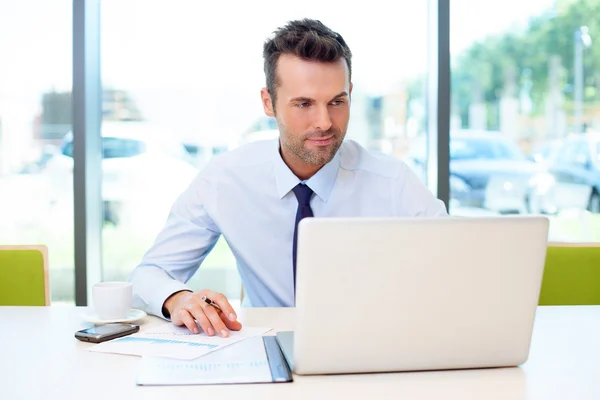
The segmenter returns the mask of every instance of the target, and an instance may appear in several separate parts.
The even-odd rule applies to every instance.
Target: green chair
[[[46,246],[40,245],[25,245],[21,246],[0,246],[0,306],[50,306],[49,291],[48,262],[48,251]]]
[[[539,303],[541,305],[600,305],[600,243],[584,243],[580,244],[558,243],[549,243],[547,253]]]

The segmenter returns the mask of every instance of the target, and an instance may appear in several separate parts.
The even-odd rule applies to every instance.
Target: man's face
[[[294,56],[284,54],[279,58],[277,67],[278,83],[275,110],[267,109],[268,104],[264,103],[267,114],[275,117],[279,126],[283,156],[291,156],[295,161],[315,166],[321,166],[331,161],[340,147],[346,133],[349,119],[351,86],[347,64],[343,58],[333,63],[325,63],[306,61]]]

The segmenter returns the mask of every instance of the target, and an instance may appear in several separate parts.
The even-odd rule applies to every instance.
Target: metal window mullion
[[[75,273],[75,301],[78,306],[86,306],[91,295],[87,290],[92,284],[101,280],[101,248],[102,210],[101,187],[101,142],[100,129],[102,109],[102,94],[100,78],[100,0],[73,0],[73,77],[72,100],[73,162],[74,227]]]
[[[427,88],[426,96],[427,100],[427,183],[429,189],[448,206],[450,197],[449,178],[449,158],[450,98],[450,0],[429,0],[428,57]]]

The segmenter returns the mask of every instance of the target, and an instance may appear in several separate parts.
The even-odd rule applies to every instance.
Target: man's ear
[[[271,117],[275,117],[275,115],[271,96],[267,89],[268,88],[262,88],[261,91],[261,95],[263,106],[264,111],[267,116]]]

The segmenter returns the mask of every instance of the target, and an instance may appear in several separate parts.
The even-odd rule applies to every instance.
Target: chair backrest
[[[600,305],[600,243],[548,243],[547,254],[539,304],[544,305]]]
[[[46,246],[42,245],[19,245],[17,246],[0,246],[0,306],[45,306],[50,305],[48,267],[48,251]]]

